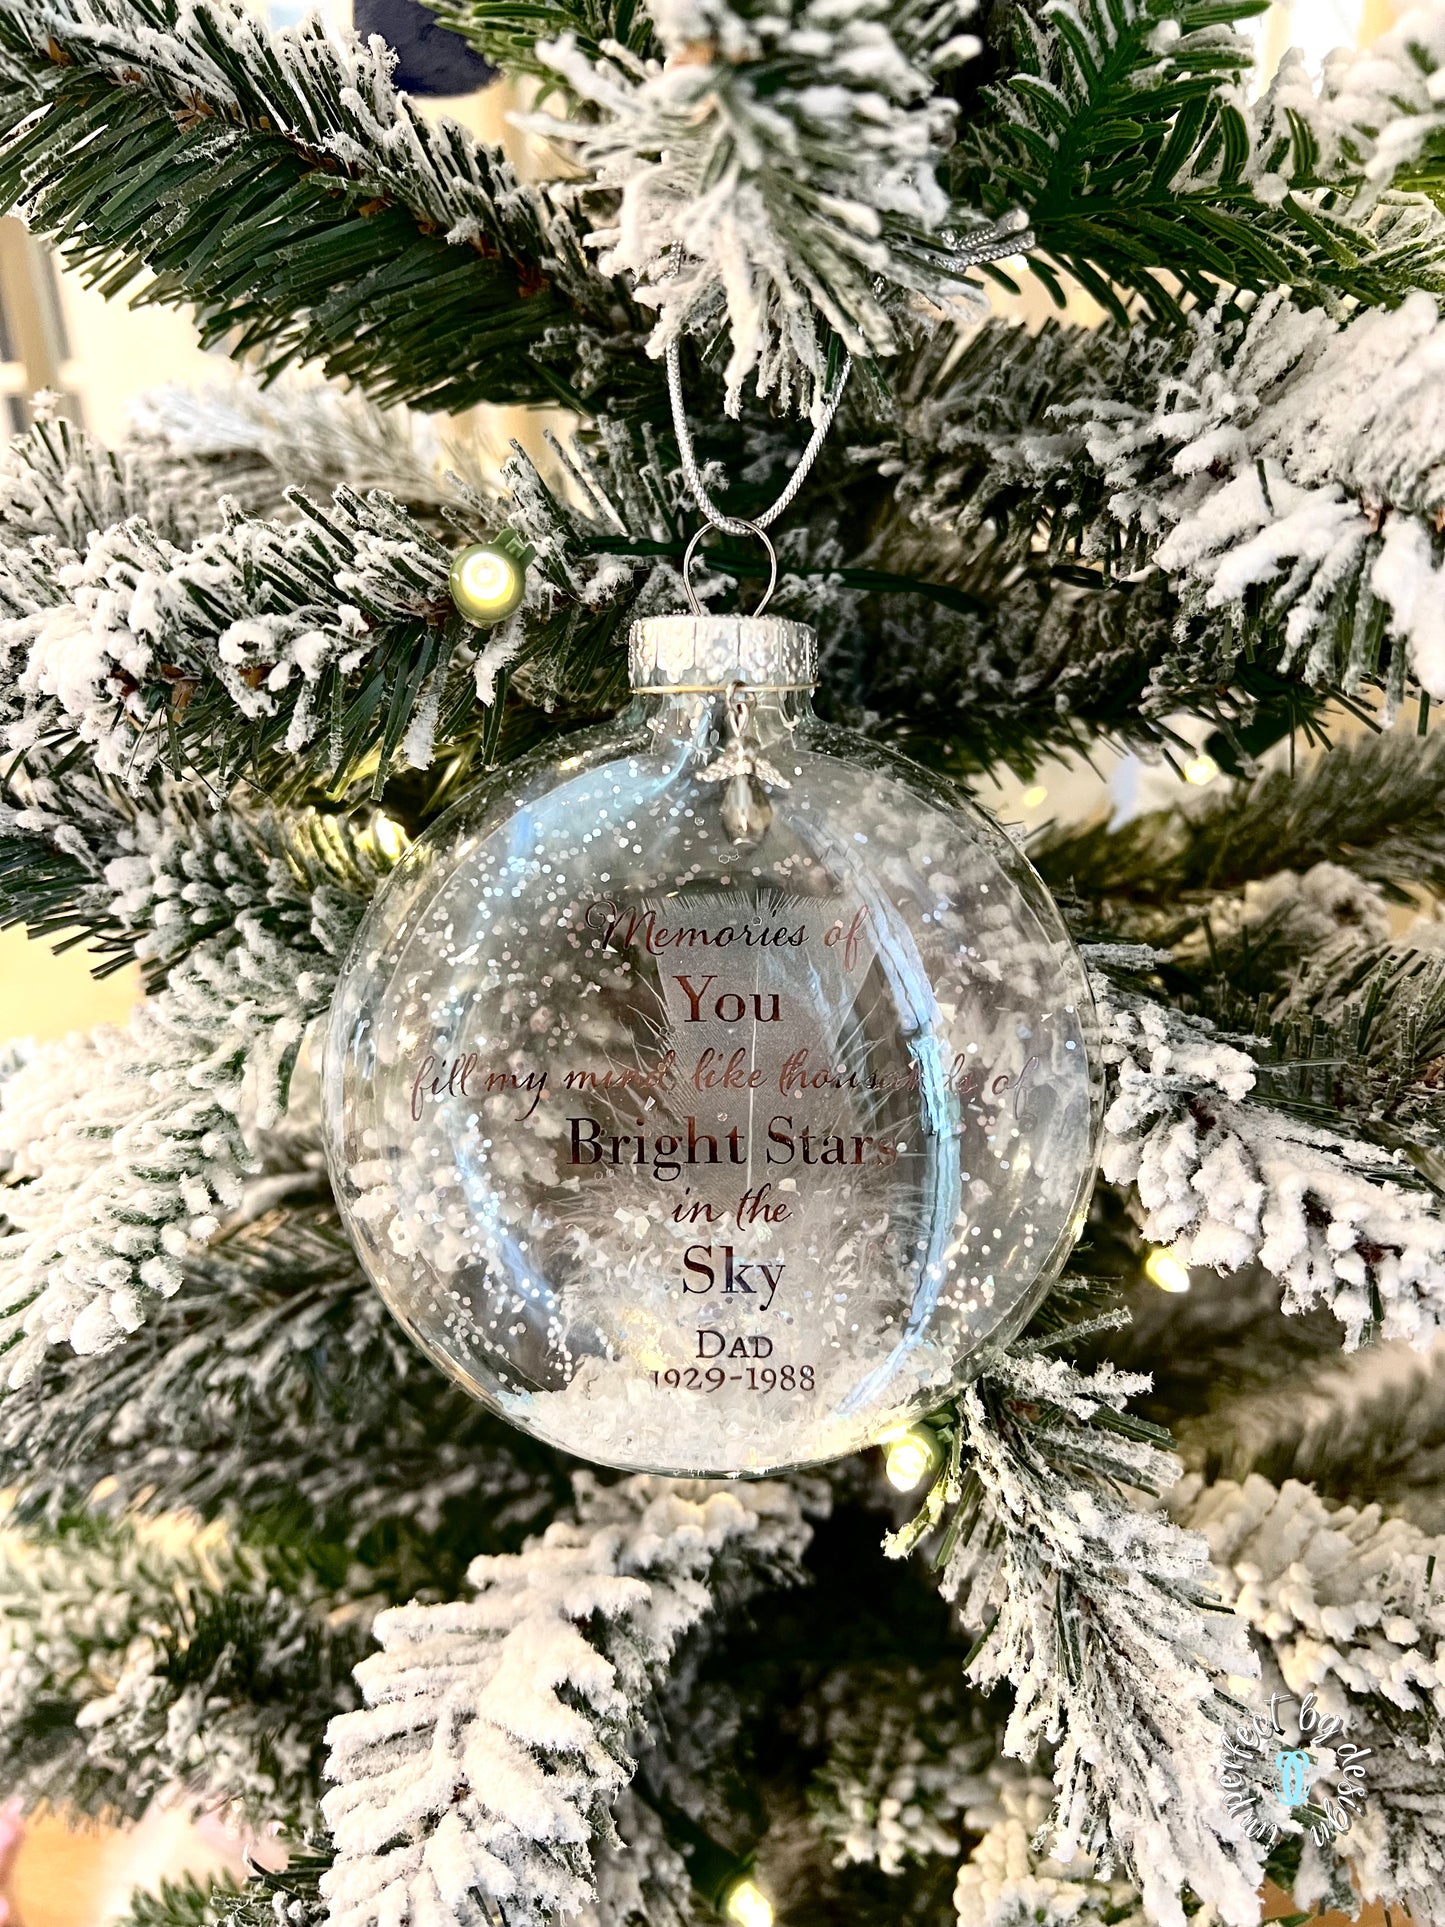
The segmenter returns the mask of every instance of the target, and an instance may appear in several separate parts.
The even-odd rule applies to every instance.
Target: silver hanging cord
[[[811,438],[784,490],[773,504],[752,521],[729,516],[715,505],[703,482],[687,422],[681,382],[679,345],[675,339],[666,348],[666,372],[674,424],[686,483],[700,511],[712,526],[728,534],[761,533],[790,507],[804,483],[836,415],[852,366],[852,356],[845,351],[843,364]]]
[[[728,534],[762,533],[791,506],[813,465],[837,413],[852,367],[852,355],[845,350],[842,365],[811,437],[789,481],[775,502],[751,521],[727,515],[711,498],[703,481],[687,421],[681,379],[679,342],[669,341],[664,355],[672,416],[685,479],[699,510],[713,527]],[[971,268],[1030,248],[1034,240],[1025,215],[1017,211],[994,224],[970,233],[946,230],[941,237],[955,265]]]
[[[727,515],[714,503],[703,481],[687,420],[681,379],[679,342],[673,338],[665,350],[666,375],[674,427],[687,486],[708,525],[731,535],[754,534],[764,543],[770,561],[769,585],[753,614],[761,614],[776,590],[777,555],[765,531],[790,507],[802,487],[832,425],[852,369],[852,355],[845,350],[841,368],[810,439],[786,487],[773,504],[752,520]],[[976,266],[1033,246],[1026,216],[1016,212],[983,229],[965,235],[949,229],[941,236],[956,265]],[[691,586],[690,571],[692,560],[704,530],[699,530],[689,541],[681,572],[688,603],[694,615],[706,614]],[[672,272],[678,271],[675,255]]]

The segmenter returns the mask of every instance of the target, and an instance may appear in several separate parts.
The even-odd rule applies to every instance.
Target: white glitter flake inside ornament
[[[1085,974],[1048,892],[1002,831],[948,784],[868,741],[823,727],[811,712],[816,640],[805,625],[771,618],[685,616],[639,622],[632,633],[633,705],[614,723],[564,741],[471,792],[414,846],[377,896],[340,981],[326,1053],[325,1112],[333,1183],[363,1262],[390,1307],[427,1353],[480,1399],[555,1447],[612,1466],[694,1475],[750,1475],[835,1458],[913,1421],[966,1381],[981,1344],[1016,1331],[1060,1269],[1081,1225],[1095,1166],[1100,1088],[1090,1049],[1093,1015]]]

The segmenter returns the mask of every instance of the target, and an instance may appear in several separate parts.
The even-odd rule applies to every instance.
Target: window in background
[[[1312,74],[1319,74],[1326,56],[1337,48],[1365,45],[1392,26],[1405,8],[1396,0],[1275,0],[1273,7],[1246,27],[1259,48],[1262,79],[1273,73],[1283,55],[1291,48],[1299,47]]]
[[[42,388],[61,393],[65,412],[79,419],[80,409],[71,389],[70,347],[57,284],[53,258],[48,249],[32,239],[19,218],[0,217],[0,400],[6,432],[18,433],[30,424],[29,397]]]

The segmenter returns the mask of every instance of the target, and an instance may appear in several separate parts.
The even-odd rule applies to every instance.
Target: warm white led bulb
[[[723,1918],[739,1927],[773,1927],[774,1913],[771,1904],[752,1878],[742,1877],[732,1884],[725,1895],[722,1910]]]
[[[1220,774],[1220,769],[1216,760],[1206,752],[1202,751],[1184,761],[1183,772],[1186,781],[1195,786],[1205,786],[1217,779]]]
[[[372,819],[370,828],[372,840],[378,853],[391,863],[399,860],[407,846],[407,838],[400,825],[382,812],[377,812]]]
[[[459,552],[453,561],[449,579],[452,596],[459,610],[474,624],[485,625],[500,621],[520,604],[524,590],[524,571],[515,558],[499,547],[489,544],[473,544]]]
[[[934,1433],[923,1427],[913,1427],[886,1443],[885,1469],[889,1482],[900,1492],[911,1492],[933,1476],[942,1461],[942,1453]]]
[[[1190,1289],[1190,1273],[1188,1267],[1170,1250],[1160,1247],[1154,1247],[1145,1258],[1144,1271],[1147,1278],[1160,1289],[1170,1293],[1184,1293]]]

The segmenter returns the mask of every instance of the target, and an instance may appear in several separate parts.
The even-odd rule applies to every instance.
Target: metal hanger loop
[[[725,532],[738,533],[751,533],[758,538],[766,550],[769,562],[769,577],[766,589],[753,612],[754,616],[762,616],[776,590],[778,571],[777,553],[762,523],[738,519],[729,519]],[[698,546],[709,531],[710,525],[705,523],[692,535],[685,552],[682,567],[683,586],[691,612],[698,617],[709,613],[698,600],[692,586],[691,569]]]

